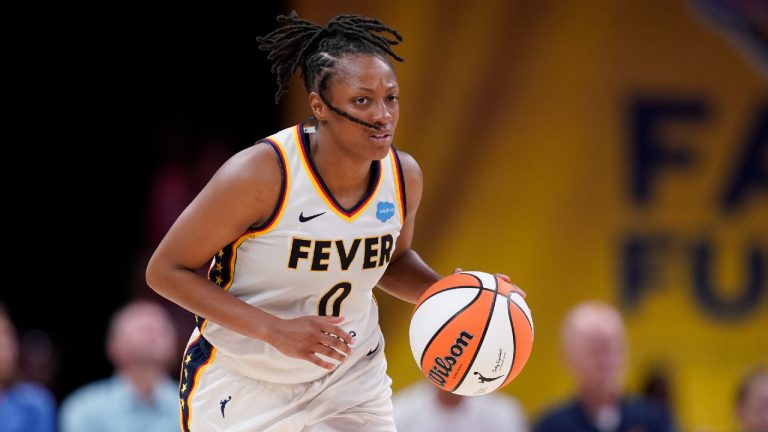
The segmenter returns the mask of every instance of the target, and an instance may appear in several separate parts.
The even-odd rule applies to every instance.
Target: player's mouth
[[[369,135],[369,140],[370,140],[378,144],[388,144],[390,141],[392,136],[390,133],[384,132],[383,133],[379,133],[371,135]]]

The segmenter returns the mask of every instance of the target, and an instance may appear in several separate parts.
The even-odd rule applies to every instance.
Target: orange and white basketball
[[[531,311],[522,296],[515,292],[509,283],[489,273],[473,271],[465,271],[446,276],[431,286],[417,302],[410,323],[409,338],[414,358],[428,380],[439,388],[460,395],[482,395],[502,388],[515,378],[524,367],[531,353],[534,333]]]

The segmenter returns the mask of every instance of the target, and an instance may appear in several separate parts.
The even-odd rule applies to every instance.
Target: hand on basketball
[[[495,277],[496,276],[505,281],[509,283],[512,287],[513,291],[518,293],[521,297],[525,298],[526,297],[526,293],[524,291],[514,284],[510,282],[510,278],[507,275],[499,273],[495,273]],[[461,268],[457,267],[454,271],[454,273],[458,273],[463,271]]]
[[[352,351],[350,346],[353,342],[352,337],[345,331],[337,325],[343,321],[343,317],[304,316],[299,318],[279,320],[273,331],[273,336],[269,342],[277,349],[284,354],[291,357],[302,359],[329,370],[334,370],[338,366],[325,360],[318,356],[318,353],[342,363]]]

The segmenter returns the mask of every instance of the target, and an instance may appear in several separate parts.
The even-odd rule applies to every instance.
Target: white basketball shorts
[[[181,373],[181,430],[187,432],[228,431],[303,432],[350,431],[391,432],[396,431],[391,400],[391,380],[386,373],[383,338],[379,331],[380,345],[372,352],[356,352],[335,370],[322,378],[308,383],[284,384],[255,380],[237,372],[235,359],[225,357],[214,348],[195,330],[185,353]]]

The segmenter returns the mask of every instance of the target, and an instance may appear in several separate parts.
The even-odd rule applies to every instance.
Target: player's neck
[[[603,409],[612,408],[619,406],[621,397],[618,393],[610,391],[596,390],[592,389],[582,388],[580,393],[579,400],[585,410],[591,415],[595,415]]]
[[[310,134],[310,156],[321,177],[336,199],[341,203],[347,197],[354,205],[361,196],[366,192],[371,173],[371,162],[352,158],[341,152],[334,152],[332,147],[328,145],[322,145],[318,143],[318,133]]]

